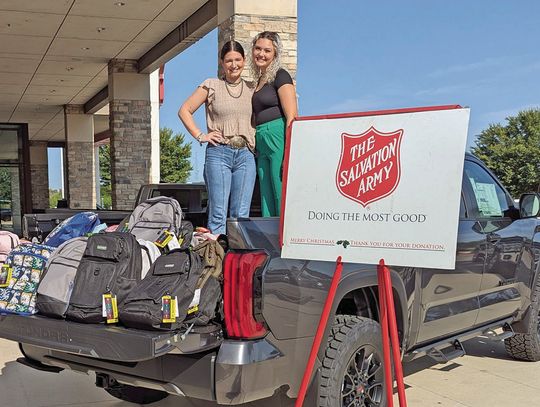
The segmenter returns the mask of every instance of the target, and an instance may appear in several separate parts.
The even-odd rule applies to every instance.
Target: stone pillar
[[[152,140],[157,127],[157,136],[159,141],[159,120],[158,112],[152,109],[151,87],[151,74],[139,74],[137,68],[137,60],[110,60],[109,65],[109,114],[111,137],[110,141],[111,151],[112,203],[113,209],[126,210],[133,209],[137,194],[141,185],[153,182],[152,167],[159,164],[159,151],[157,155],[157,162],[152,160],[155,144]],[[152,126],[153,119],[158,125]]]
[[[48,165],[47,142],[37,142],[35,141],[30,143],[30,168],[31,178],[32,200],[32,209],[45,209],[49,208],[49,192],[48,169]]]
[[[64,109],[65,117],[65,122],[68,182],[68,197],[69,207],[75,209],[95,209],[96,205],[95,180],[94,171],[94,128],[93,115],[84,113],[84,109],[82,105],[65,105]]]
[[[246,53],[251,54],[251,43],[254,36],[262,31],[276,31],[280,36],[283,42],[282,65],[295,79],[297,68],[297,0],[275,0],[267,2],[256,2],[252,0],[219,0],[218,5],[218,50],[220,50],[223,44],[231,39],[240,42],[244,47]],[[243,76],[249,79],[249,69],[247,65]]]

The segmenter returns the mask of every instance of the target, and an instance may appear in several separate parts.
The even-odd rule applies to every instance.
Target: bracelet
[[[200,145],[201,147],[203,144],[202,142],[201,139],[204,134],[202,131],[197,135],[197,137],[196,138]]]

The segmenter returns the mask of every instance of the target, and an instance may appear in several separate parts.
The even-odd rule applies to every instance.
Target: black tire
[[[383,407],[387,405],[385,400],[383,362],[380,325],[371,319],[349,315],[342,315],[336,317],[332,327],[321,368],[318,407],[346,407],[350,406],[365,407]]]
[[[105,388],[105,391],[115,398],[137,404],[150,404],[161,400],[167,397],[168,393],[162,391],[126,385],[118,383],[111,387]]]
[[[540,279],[538,279],[532,293],[529,323],[527,329],[527,333],[516,333],[510,338],[505,340],[505,347],[508,354],[514,359],[533,362],[540,361]]]

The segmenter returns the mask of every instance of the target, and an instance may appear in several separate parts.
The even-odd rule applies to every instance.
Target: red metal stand
[[[378,269],[378,282],[379,304],[380,322],[382,334],[383,356],[384,381],[387,403],[387,407],[393,407],[393,386],[392,371],[391,356],[389,336],[389,329],[386,294],[383,268],[379,264]]]
[[[384,359],[385,383],[388,407],[393,407],[393,381],[391,377],[392,366],[390,362],[390,341],[391,343],[392,353],[400,407],[407,407],[400,350],[400,347],[397,326],[390,271],[385,264],[384,259],[381,259],[378,266],[379,298],[380,305],[382,336]]]
[[[304,373],[296,402],[294,407],[302,407],[312,373],[315,362],[323,337],[336,292],[339,281],[341,277],[343,265],[341,256],[339,256],[336,261],[336,268],[327,297],[312,346],[306,368]]]
[[[398,391],[400,407],[407,407],[404,384],[396,317],[389,269],[381,258],[378,267],[378,284],[380,315],[380,321],[382,332],[384,375],[387,403],[387,407],[393,407],[392,355]],[[342,272],[343,265],[341,255],[336,259],[336,268],[326,300],[309,356],[308,362],[304,373],[296,402],[294,407],[302,407],[318,353],[323,337]]]

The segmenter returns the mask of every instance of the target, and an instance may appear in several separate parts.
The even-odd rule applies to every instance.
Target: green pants
[[[261,197],[261,208],[263,217],[280,216],[282,182],[281,175],[285,144],[285,132],[286,122],[284,118],[279,118],[256,126],[257,173],[259,178]]]

